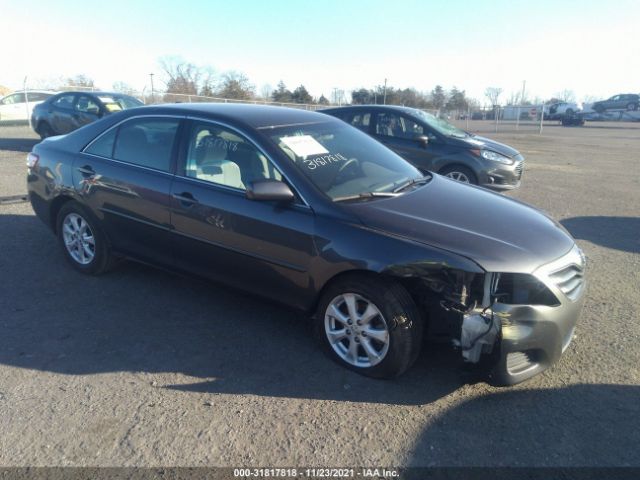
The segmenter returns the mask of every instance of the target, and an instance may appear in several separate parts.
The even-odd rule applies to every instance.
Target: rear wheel
[[[37,132],[40,136],[42,140],[49,137],[54,135],[54,133],[50,125],[46,122],[40,122],[38,125]]]
[[[422,335],[422,320],[415,304],[405,289],[397,283],[372,276],[354,275],[342,279],[330,286],[320,301],[315,322],[316,334],[327,354],[340,364],[361,374],[377,378],[393,378],[405,372],[416,360],[420,351]]]
[[[88,211],[78,203],[73,200],[63,205],[59,212],[56,222],[58,238],[67,259],[76,270],[86,274],[98,275],[109,270],[113,263],[114,258],[107,240],[98,223]]]
[[[446,167],[439,172],[442,175],[457,181],[464,183],[472,184],[477,185],[478,181],[476,175],[469,168],[462,166],[458,165],[454,165],[449,167]]]

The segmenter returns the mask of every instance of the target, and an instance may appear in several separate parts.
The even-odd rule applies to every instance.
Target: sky
[[[371,88],[384,83],[401,88],[412,87],[428,93],[437,83],[448,89],[454,86],[483,102],[486,87],[503,88],[503,102],[511,93],[520,92],[525,80],[527,96],[547,99],[568,88],[580,99],[640,92],[640,0],[529,0],[525,1],[441,0],[264,0],[103,1],[49,0],[0,0],[0,85],[21,89],[25,76],[29,85],[37,86],[47,80],[84,74],[94,79],[98,87],[109,90],[119,80],[139,90],[149,87],[149,74],[153,72],[156,88],[163,86],[159,58],[172,55],[220,73],[230,70],[243,72],[256,87],[258,94],[266,83],[274,88],[281,79],[292,90],[303,83],[312,95],[331,97],[334,87],[349,92],[360,87]]]

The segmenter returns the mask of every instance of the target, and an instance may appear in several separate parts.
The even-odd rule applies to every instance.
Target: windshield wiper
[[[402,184],[393,190],[391,191],[394,193],[398,193],[407,188],[411,186],[423,183],[425,183],[431,180],[431,176],[426,176],[424,177],[420,177],[409,180],[406,182]]]
[[[400,195],[394,192],[375,192],[363,192],[359,194],[339,197],[334,198],[333,201],[336,202],[352,200],[364,199],[368,199],[378,197],[395,197]]]

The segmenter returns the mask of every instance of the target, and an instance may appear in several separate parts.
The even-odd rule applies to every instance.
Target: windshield
[[[413,115],[420,119],[428,125],[443,135],[460,138],[466,138],[468,134],[449,123],[445,120],[418,109],[412,109]]]
[[[348,125],[336,121],[318,124],[277,127],[266,132],[271,141],[324,193],[335,201],[365,194],[394,195],[397,188],[408,181],[424,177],[418,170],[394,153],[367,135]]]

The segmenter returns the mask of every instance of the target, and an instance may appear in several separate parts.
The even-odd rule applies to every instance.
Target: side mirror
[[[429,142],[429,137],[425,135],[419,135],[414,138],[419,144],[421,146],[426,148]]]
[[[257,180],[250,182],[246,185],[246,195],[248,199],[262,201],[290,202],[294,200],[294,194],[286,183],[272,179],[266,179],[262,180]]]

